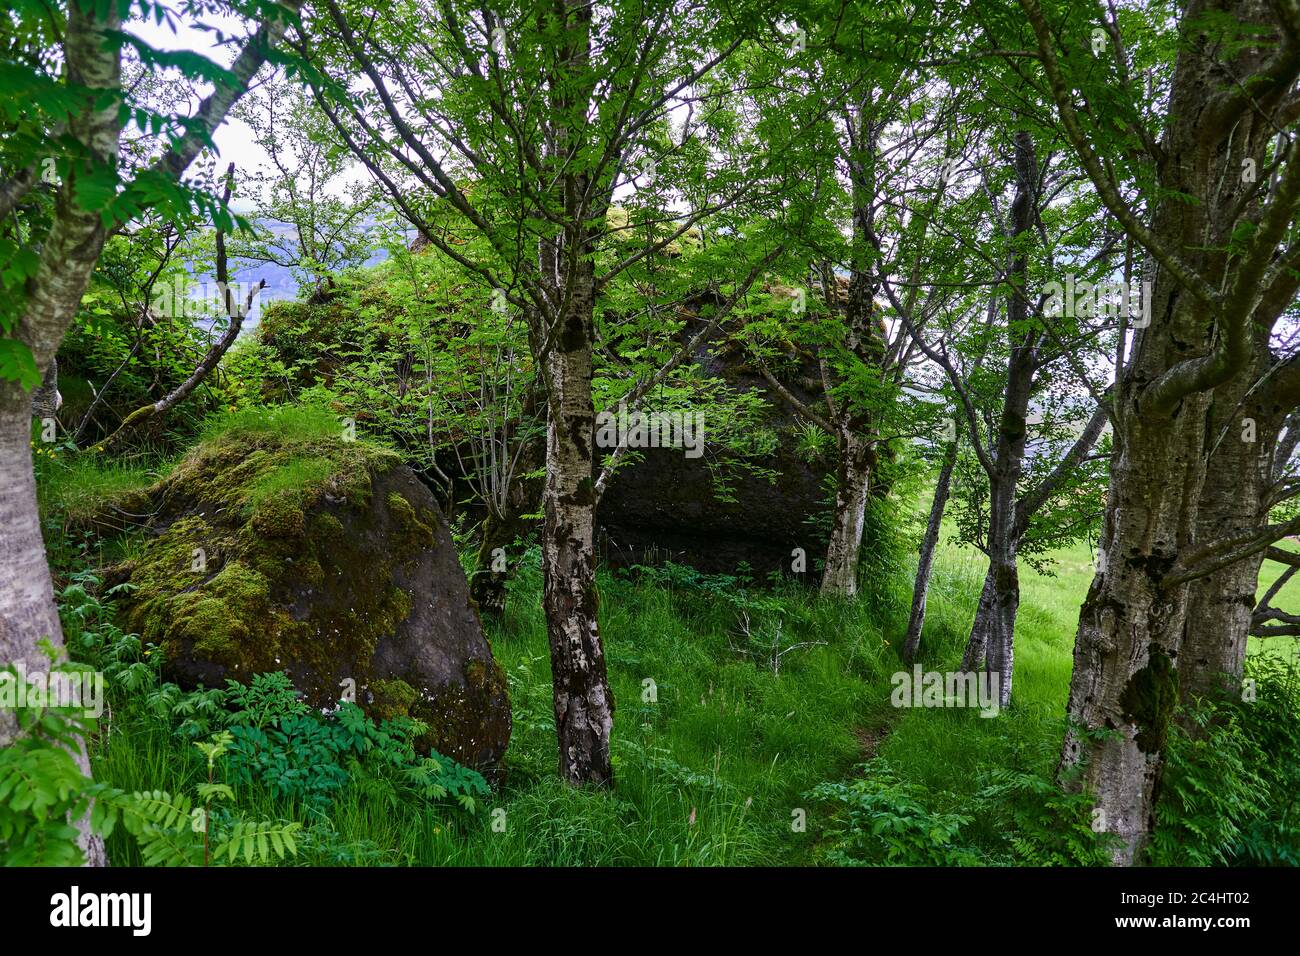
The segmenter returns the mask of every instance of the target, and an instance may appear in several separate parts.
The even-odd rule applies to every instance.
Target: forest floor
[[[495,654],[509,677],[514,719],[513,734],[499,787],[471,813],[445,803],[412,802],[373,782],[353,781],[325,807],[300,804],[251,788],[237,795],[247,814],[299,820],[319,837],[305,842],[299,862],[317,864],[476,865],[800,865],[824,862],[1021,862],[1002,799],[1006,786],[1050,780],[1063,730],[1077,612],[1092,577],[1092,552],[1085,542],[1056,554],[1050,576],[1023,568],[1013,705],[991,720],[972,708],[892,708],[891,676],[905,669],[897,656],[911,595],[907,560],[867,576],[864,592],[852,602],[824,601],[806,588],[787,584],[773,590],[676,567],[600,577],[602,631],[616,707],[613,748],[616,785],[610,792],[574,790],[557,781],[549,662],[535,551],[512,582],[505,620],[487,625]],[[93,754],[95,779],[128,790],[192,790],[204,774],[189,745],[166,721],[124,717]],[[936,564],[922,653],[925,670],[957,669],[983,576],[982,555],[944,540]],[[68,495],[91,494],[95,483],[82,477],[44,489],[47,506],[79,507]],[[138,863],[140,850],[119,830],[108,843],[115,864]],[[138,482],[140,476],[108,474],[103,484]],[[877,845],[858,833],[864,826],[885,834]],[[1300,608],[1300,588],[1278,602]],[[1261,588],[1272,582],[1276,569],[1267,565]],[[911,841],[912,856],[890,856]]]

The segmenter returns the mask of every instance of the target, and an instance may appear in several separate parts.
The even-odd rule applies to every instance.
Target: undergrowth
[[[349,702],[326,714],[306,709],[283,674],[260,674],[248,684],[185,690],[162,680],[159,651],[116,627],[110,593],[90,574],[69,572],[59,594],[72,667],[98,669],[109,679],[108,711],[98,723],[47,712],[23,715],[30,734],[0,762],[0,855],[8,862],[71,862],[76,856],[66,819],[94,798],[113,864],[364,865],[1096,865],[1106,862],[1107,845],[1092,829],[1089,799],[1059,787],[1054,775],[1069,675],[1070,601],[1024,604],[1019,627],[1016,699],[994,720],[963,709],[893,709],[888,702],[909,595],[907,559],[901,547],[880,547],[854,601],[825,600],[798,580],[755,581],[751,574],[709,575],[673,565],[600,574],[602,629],[616,711],[612,748],[616,785],[608,790],[574,789],[558,782],[547,641],[537,549],[526,553],[511,583],[506,616],[487,630],[509,681],[514,733],[494,790],[476,772],[411,747],[420,727],[409,720],[372,722]],[[1294,666],[1279,657],[1253,657],[1254,700],[1207,705],[1174,731],[1150,862],[1169,865],[1295,865],[1300,857],[1295,795],[1300,791],[1300,698]],[[949,551],[937,566],[922,654],[926,669],[957,666],[983,570]],[[85,732],[92,742],[92,785],[60,745]],[[18,765],[28,777],[43,775],[43,786],[19,788]],[[336,427],[326,415],[312,427]],[[264,427],[257,417],[236,427]]]

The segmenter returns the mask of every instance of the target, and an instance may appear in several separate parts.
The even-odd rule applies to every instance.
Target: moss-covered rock
[[[745,457],[712,444],[707,455],[688,459],[681,449],[639,449],[616,473],[600,500],[598,544],[606,561],[615,567],[671,561],[695,566],[703,571],[732,573],[746,563],[760,581],[770,572],[790,573],[792,549],[801,547],[810,557],[824,551],[832,515],[833,489],[827,488],[836,471],[834,440],[819,448],[803,448],[801,421],[742,350],[719,333],[690,359],[701,382],[762,399],[765,409],[753,430],[759,449]],[[401,342],[397,325],[374,319],[374,315],[396,315],[403,308],[378,273],[313,302],[277,303],[268,308],[257,332],[261,344],[295,375],[293,387],[333,382],[342,369],[339,356],[358,347],[390,348]],[[783,387],[810,407],[824,404],[824,389],[817,355],[786,343],[785,354],[771,364]],[[696,335],[725,302],[715,290],[689,296],[680,304],[683,342]],[[481,573],[477,582],[488,608],[503,600],[503,579]],[[540,482],[524,482],[522,515],[539,511]],[[705,422],[705,436],[711,443],[729,424],[716,417]],[[773,284],[767,291],[775,302],[787,303],[795,289]],[[887,489],[885,473],[873,476],[872,488],[883,494]],[[510,546],[514,531],[527,531],[526,521],[516,529],[502,529]],[[624,210],[610,210],[611,223],[626,219]],[[435,303],[454,312],[455,298]],[[279,385],[269,385],[268,399],[277,398]],[[841,287],[837,301],[847,302],[847,286]],[[521,472],[540,467],[540,460],[532,460]],[[816,582],[816,575],[803,574],[803,581]]]
[[[335,705],[347,678],[355,681],[359,703],[377,718],[406,714],[429,725],[420,744],[478,768],[492,767],[506,750],[510,732],[509,702],[504,676],[483,633],[448,532],[428,490],[390,450],[318,431],[233,427],[208,437],[149,492],[152,534],[144,550],[116,574],[134,585],[121,607],[125,625],[163,648],[165,675],[183,686],[213,685],[267,671],[286,670],[313,707]]]
[[[714,573],[732,573],[745,563],[760,581],[772,572],[790,573],[792,549],[801,547],[811,556],[823,552],[831,519],[833,493],[826,482],[835,474],[834,441],[820,455],[804,451],[799,440],[799,419],[738,347],[721,342],[702,349],[692,358],[703,380],[721,380],[736,392],[762,396],[765,408],[753,431],[771,436],[769,450],[746,459],[715,445],[702,457],[689,457],[679,448],[640,448],[640,459],[616,472],[599,502],[599,543],[606,561],[615,567],[671,561]],[[822,387],[816,357],[792,351],[789,361],[775,374],[788,391],[813,408],[822,402]],[[720,303],[703,296],[687,303],[687,336],[695,330]],[[705,439],[725,424],[712,418],[704,423]],[[816,582],[816,575],[802,575],[805,581]]]

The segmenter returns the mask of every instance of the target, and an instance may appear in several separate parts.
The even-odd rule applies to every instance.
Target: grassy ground
[[[548,658],[536,571],[517,580],[505,624],[491,633],[495,652],[510,678],[515,721],[504,786],[476,815],[436,808],[394,807],[359,788],[345,791],[328,815],[341,843],[373,848],[373,861],[419,864],[688,865],[790,863],[811,860],[817,828],[800,833],[791,828],[794,809],[809,806],[803,794],[819,782],[850,774],[862,751],[859,730],[883,719],[877,689],[895,663],[865,605],[822,605],[794,592],[781,596],[782,613],[782,646],[813,639],[818,644],[785,653],[777,674],[766,649],[747,642],[715,596],[602,577],[603,621],[610,673],[617,704],[614,749],[617,786],[612,793],[578,792],[557,783]],[[199,781],[199,766],[167,757],[177,749],[166,727],[145,722],[111,735],[95,764],[96,777],[125,789],[192,789]],[[259,811],[317,822],[302,809],[265,800]],[[134,860],[130,839],[115,837],[111,848],[124,864]]]
[[[833,810],[808,795],[818,783],[855,777],[863,760],[874,755],[888,762],[905,782],[931,790],[940,809],[964,806],[983,781],[980,771],[999,763],[1044,771],[1057,739],[1068,681],[1070,630],[1053,610],[1025,609],[1015,709],[991,721],[969,710],[893,709],[888,703],[908,594],[896,587],[868,594],[856,603],[823,602],[798,589],[739,598],[749,629],[741,628],[735,589],[726,599],[705,587],[601,577],[602,625],[617,708],[613,749],[618,787],[611,793],[577,792],[556,782],[548,655],[535,569],[515,580],[505,623],[490,631],[494,650],[510,678],[515,722],[504,785],[476,816],[441,808],[391,804],[360,787],[346,790],[326,818],[260,795],[247,795],[262,816],[286,816],[333,828],[338,836],[308,862],[378,862],[445,865],[693,865],[802,864],[818,862]],[[124,789],[193,789],[200,779],[198,764],[178,759],[167,727],[145,723],[123,729],[98,756],[96,775]],[[956,666],[983,570],[969,554],[945,552],[935,580],[925,654],[927,669]],[[122,835],[110,846],[121,863],[133,862],[135,850]]]
[[[557,783],[547,644],[536,564],[525,567],[512,583],[506,619],[488,627],[495,653],[509,676],[515,726],[500,788],[473,814],[441,804],[404,800],[372,781],[356,780],[325,810],[287,802],[255,789],[238,794],[247,814],[300,820],[309,828],[300,862],[321,864],[508,865],[714,865],[822,863],[838,810],[809,792],[820,783],[861,779],[863,762],[871,758],[873,775],[887,769],[938,813],[965,813],[973,818],[963,837],[986,862],[1007,861],[1005,824],[980,801],[991,767],[1048,775],[1062,734],[1077,611],[1092,577],[1092,553],[1084,543],[1058,554],[1053,577],[1023,571],[1014,707],[991,720],[971,709],[891,708],[891,676],[903,668],[896,653],[906,619],[911,567],[880,567],[867,576],[866,592],[854,603],[824,602],[805,589],[790,586],[773,592],[681,573],[634,579],[600,574],[602,629],[617,707],[613,746],[617,785],[612,792],[577,791]],[[123,789],[192,792],[205,776],[191,745],[172,734],[173,724],[122,706],[94,756],[95,778]],[[925,669],[956,669],[985,570],[979,553],[945,543],[938,556],[922,655]],[[85,518],[97,496],[122,494],[152,477],[146,469],[92,470],[44,481],[41,494],[50,514]],[[110,854],[119,866],[139,862],[135,842],[120,830],[110,839]],[[1300,604],[1294,584],[1283,604]],[[1266,565],[1264,588],[1277,570]]]
[[[995,721],[971,723],[961,711],[906,710],[881,752],[887,756],[907,754],[906,765],[919,773],[918,780],[937,787],[945,780],[960,780],[970,769],[997,759],[999,748],[1014,744],[1021,736],[1017,723],[1031,726],[1041,732],[1044,724],[1063,715],[1068,696],[1074,637],[1080,608],[1095,573],[1094,553],[1086,540],[1054,553],[1050,575],[1021,566],[1021,601],[1016,633],[1015,699],[1011,713]],[[943,578],[936,585],[943,599],[929,616],[925,638],[948,666],[956,666],[986,566],[980,552],[944,541],[935,563]],[[1294,654],[1297,642],[1288,639],[1252,640],[1249,653]],[[1294,578],[1281,590],[1276,603],[1281,608],[1300,614],[1300,585]],[[1266,561],[1260,573],[1260,596],[1282,572],[1282,565]],[[954,734],[935,714],[963,723],[964,731]],[[1288,549],[1296,550],[1294,542],[1286,542]]]

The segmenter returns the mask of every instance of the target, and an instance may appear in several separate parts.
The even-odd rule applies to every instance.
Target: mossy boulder
[[[297,429],[288,421],[283,428],[235,427],[210,435],[148,493],[153,515],[144,552],[114,573],[134,586],[122,603],[123,623],[163,649],[165,676],[186,687],[220,685],[227,677],[245,681],[258,672],[285,670],[311,706],[325,709],[337,703],[354,680],[357,703],[377,718],[408,715],[429,725],[419,743],[476,768],[491,768],[504,753],[510,736],[510,712],[505,676],[492,655],[449,534],[429,491],[392,451],[317,429]]]
[[[731,391],[761,398],[766,409],[753,429],[755,446],[743,458],[714,442],[702,457],[688,458],[681,449],[640,449],[617,471],[600,501],[598,545],[605,560],[614,567],[674,561],[708,572],[732,573],[746,564],[760,581],[772,572],[790,573],[794,548],[804,549],[810,563],[823,556],[832,520],[837,454],[833,438],[815,446],[803,441],[806,426],[745,353],[722,332],[714,332],[689,359],[702,383],[724,382]],[[277,303],[268,309],[258,331],[260,344],[297,375],[293,387],[332,382],[341,369],[338,356],[350,348],[391,346],[392,323],[374,322],[373,314],[391,314],[401,308],[377,272],[368,281],[306,303]],[[768,364],[783,388],[809,407],[825,407],[825,396],[818,354],[788,342]],[[678,305],[680,345],[690,343],[725,303],[720,293],[709,291],[688,296]],[[520,514],[540,512],[540,481],[522,482]],[[785,309],[795,289],[770,285],[766,291]],[[542,468],[540,455],[526,450],[520,474]],[[501,599],[485,575],[479,577],[484,601]],[[888,492],[887,473],[872,477],[876,494]],[[724,425],[715,418],[705,423],[705,439]],[[848,302],[847,279],[840,279],[838,302]],[[610,221],[618,223],[626,214],[614,209]],[[458,451],[464,457],[473,456],[467,445]],[[449,299],[439,306],[456,311]],[[801,578],[815,584],[815,572]],[[265,398],[275,400],[277,384]]]
[[[616,567],[672,561],[712,573],[732,573],[747,564],[761,581],[771,572],[790,573],[793,548],[803,548],[810,559],[823,555],[831,518],[835,467],[833,439],[822,453],[805,452],[798,437],[798,418],[739,349],[725,342],[708,342],[691,358],[704,379],[721,379],[737,392],[762,395],[766,410],[755,430],[769,434],[770,448],[745,461],[718,446],[693,459],[677,448],[640,449],[640,460],[617,471],[600,502],[598,514],[600,548],[607,562]],[[824,401],[816,357],[796,354],[777,375],[785,388],[814,408]],[[688,315],[682,338],[689,341],[710,310],[722,304],[704,297],[692,304],[697,316]],[[705,421],[705,439],[717,423]]]

